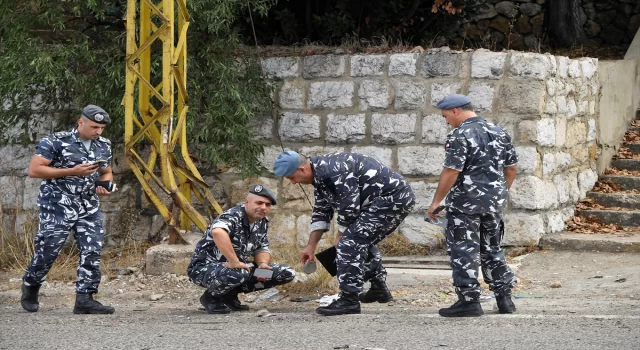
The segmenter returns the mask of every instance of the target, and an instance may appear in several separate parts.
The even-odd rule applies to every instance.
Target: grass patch
[[[280,291],[291,296],[305,296],[334,294],[338,292],[338,287],[336,279],[329,274],[319,262],[317,263],[318,269],[313,273],[305,276],[302,270],[302,265],[299,260],[302,247],[299,247],[295,237],[293,235],[288,241],[282,242],[274,242],[271,244],[272,260],[273,262],[286,264],[295,269],[298,273],[298,281],[277,287]],[[318,251],[326,248],[335,238],[335,234],[327,232],[323,238],[319,245]]]
[[[423,255],[427,255],[432,252],[432,248],[428,246],[412,243],[405,237],[398,232],[394,232],[379,243],[378,247],[383,256],[402,256]],[[442,246],[444,242],[439,242],[438,246]]]

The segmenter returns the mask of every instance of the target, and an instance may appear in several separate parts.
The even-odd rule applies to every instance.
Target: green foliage
[[[0,110],[0,143],[15,142],[34,142],[43,129],[48,131],[65,129],[73,125],[80,113],[80,107],[91,102],[108,110],[114,120],[104,135],[117,142],[123,139],[124,109],[122,103],[125,81],[125,28],[126,0],[13,1],[0,0],[0,96],[5,106]],[[188,41],[188,89],[190,96],[189,134],[193,142],[202,142],[201,152],[205,159],[217,165],[237,166],[247,174],[258,173],[257,158],[262,152],[262,145],[253,139],[249,123],[256,116],[268,115],[272,107],[270,86],[260,77],[260,68],[256,55],[243,45],[238,32],[240,23],[246,23],[249,15],[248,6],[252,9],[254,18],[266,14],[276,0],[189,0],[187,4],[192,18]],[[47,126],[54,115],[62,119],[64,125]],[[154,61],[154,67],[159,67],[159,61]]]

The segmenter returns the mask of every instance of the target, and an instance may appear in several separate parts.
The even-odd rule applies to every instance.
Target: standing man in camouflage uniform
[[[276,201],[274,193],[264,185],[253,185],[243,204],[230,209],[218,216],[208,227],[202,240],[197,243],[193,256],[187,271],[188,275],[192,282],[201,286],[207,288],[200,298],[200,302],[210,314],[225,314],[231,311],[242,311],[250,309],[247,305],[242,305],[238,298],[238,292],[246,293],[288,283],[295,279],[295,271],[287,265],[272,263],[267,234],[269,220],[267,216]],[[270,279],[254,276],[255,267],[262,269],[272,270],[273,274]],[[252,256],[254,267],[248,265]]]
[[[415,205],[415,196],[410,186],[401,175],[386,167],[373,158],[355,153],[337,153],[307,158],[291,150],[280,154],[274,165],[274,174],[287,178],[293,184],[313,184],[315,189],[315,202],[310,228],[311,232],[308,243],[301,253],[301,262],[314,261],[314,253],[324,232],[328,230],[335,210],[338,214],[337,221],[339,228],[337,246],[337,276],[341,293],[339,298],[327,307],[319,307],[316,312],[323,315],[334,315],[360,313],[360,302],[387,302],[393,299],[386,285],[386,272],[381,262],[381,254],[375,245],[394,231]],[[369,292],[358,295],[363,289],[364,281],[372,282]]]
[[[98,286],[101,280],[100,265],[104,233],[98,195],[110,195],[109,191],[103,187],[95,185],[97,180],[113,182],[111,145],[109,140],[100,136],[105,128],[110,122],[109,115],[101,108],[93,105],[89,105],[84,108],[76,128],[46,136],[36,147],[36,152],[31,161],[28,170],[28,177],[43,179],[38,199],[39,213],[39,229],[35,239],[35,253],[23,277],[21,304],[24,309],[30,312],[39,311],[38,294],[40,288],[70,233],[74,231],[74,237],[80,252],[76,286],[76,300],[73,312],[77,314],[110,314],[114,312],[114,307],[105,306],[94,300],[92,295],[98,292]]]
[[[484,314],[479,301],[481,290],[477,277],[480,264],[485,281],[495,294],[500,313],[513,313],[516,309],[511,299],[511,289],[517,282],[513,273],[505,262],[504,253],[500,247],[504,232],[502,213],[507,203],[508,191],[516,175],[517,156],[508,133],[500,127],[490,123],[474,113],[471,101],[467,96],[455,94],[446,97],[437,104],[447,122],[455,128],[448,136],[445,147],[446,151],[444,166],[436,192],[428,211],[430,218],[435,219],[434,211],[447,195],[447,217],[446,240],[451,259],[453,281],[459,300],[449,308],[440,309],[439,314],[445,317],[478,316]]]

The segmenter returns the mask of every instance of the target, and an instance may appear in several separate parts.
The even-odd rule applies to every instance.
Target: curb
[[[543,236],[540,241],[541,247],[546,250],[583,251],[592,251],[618,253],[640,253],[640,235],[626,236],[603,234],[583,234],[577,233],[564,232]]]

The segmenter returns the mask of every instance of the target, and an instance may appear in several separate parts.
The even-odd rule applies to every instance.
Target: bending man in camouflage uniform
[[[267,234],[269,220],[267,216],[276,201],[274,193],[263,185],[253,185],[243,204],[230,209],[218,216],[208,227],[202,240],[198,242],[189,266],[187,272],[192,282],[207,289],[199,299],[209,314],[225,314],[232,310],[237,311],[249,310],[248,306],[242,305],[238,298],[238,293],[245,293],[291,282],[295,277],[295,271],[287,265],[272,263]],[[255,267],[272,270],[273,274],[270,279],[253,276],[254,269],[247,264],[252,256]]]
[[[433,213],[447,194],[447,217],[446,240],[451,259],[453,281],[459,300],[449,308],[440,309],[439,314],[446,317],[479,316],[484,314],[479,302],[481,290],[477,277],[480,264],[485,281],[495,294],[500,313],[513,313],[516,309],[511,299],[511,290],[517,281],[513,273],[505,262],[504,254],[500,247],[504,232],[502,213],[506,205],[509,189],[515,177],[517,157],[509,135],[500,127],[492,124],[475,114],[469,98],[463,95],[449,95],[437,104],[446,122],[456,128],[447,136],[446,151],[444,166],[436,192],[427,213],[434,220]]]
[[[98,195],[110,195],[109,191],[103,187],[95,185],[97,180],[113,182],[111,163],[112,157],[110,140],[100,136],[106,125],[110,123],[109,115],[101,108],[93,105],[89,105],[84,108],[76,128],[67,131],[54,133],[43,138],[36,147],[36,152],[31,161],[28,170],[28,177],[43,179],[38,199],[39,215],[39,229],[35,239],[35,253],[23,277],[21,304],[24,309],[30,312],[37,312],[39,307],[38,298],[39,289],[63,246],[70,232],[74,231],[74,237],[80,252],[79,265],[77,271],[76,300],[73,312],[77,314],[109,314],[115,312],[113,307],[105,306],[94,300],[92,295],[98,292],[98,286],[101,280],[100,265],[104,233]]]
[[[381,164],[373,158],[355,153],[337,153],[306,158],[293,151],[287,151],[280,154],[274,165],[274,173],[279,176],[284,176],[293,184],[313,184],[315,189],[315,202],[310,228],[311,232],[308,243],[301,253],[301,262],[313,261],[316,248],[324,232],[328,231],[334,210],[338,213],[337,222],[339,227],[336,264],[337,268],[337,276],[341,293],[339,298],[327,307],[321,307],[316,310],[321,315],[336,315],[360,312],[360,302],[389,302],[392,297],[386,285],[386,274],[376,244],[393,232],[413,208],[415,201],[414,193],[402,176]],[[363,285],[367,280],[372,282],[369,292],[358,295],[363,289]]]

